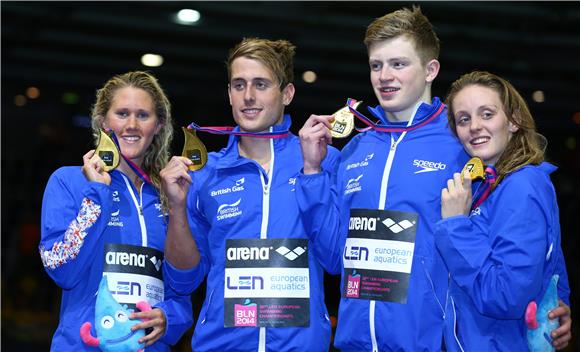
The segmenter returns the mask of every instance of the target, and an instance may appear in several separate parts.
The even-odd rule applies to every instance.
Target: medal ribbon
[[[257,138],[265,138],[278,139],[287,137],[289,133],[288,129],[283,130],[279,131],[269,132],[248,132],[234,131],[234,127],[226,126],[210,126],[202,127],[197,124],[193,122],[186,127],[189,129],[193,129],[197,131],[205,132],[213,134],[228,135],[243,136],[247,136]]]
[[[111,133],[110,132],[111,137],[118,149],[120,154],[127,163],[136,174],[136,175],[140,177],[144,183],[147,183],[152,184],[152,182],[149,176],[137,165],[121,153],[121,148],[120,148],[118,140],[114,132],[110,131]]]
[[[473,198],[471,210],[473,210],[480,206],[481,203],[488,197],[492,190],[493,186],[497,179],[497,173],[495,168],[490,165],[485,168],[485,179],[480,184],[477,189]]]
[[[439,107],[430,115],[422,121],[416,125],[403,127],[388,127],[382,124],[374,123],[368,118],[358,111],[354,109],[348,98],[347,104],[351,113],[368,126],[363,129],[357,129],[358,132],[363,132],[371,129],[382,132],[406,132],[414,130],[419,128],[427,124],[436,118],[442,113],[445,108],[444,104],[440,103]]]

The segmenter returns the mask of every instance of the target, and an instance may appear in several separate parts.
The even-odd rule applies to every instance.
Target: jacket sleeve
[[[39,250],[42,262],[46,271],[59,287],[66,289],[71,289],[80,281],[86,278],[86,274],[95,256],[97,248],[100,242],[111,212],[110,189],[108,185],[96,182],[87,182],[79,169],[77,175],[73,173],[66,173],[60,168],[50,177],[44,193],[41,217],[41,240],[39,246]]]
[[[522,317],[529,301],[535,298],[541,292],[548,239],[547,237],[549,213],[530,185],[525,183],[512,182],[504,185],[503,192],[495,200],[491,212],[488,226],[480,226],[464,215],[452,217],[438,221],[435,234],[435,242],[450,272],[452,278],[471,298],[477,310],[482,314],[500,319],[518,319]],[[501,197],[509,194],[509,200]]]
[[[314,254],[328,273],[333,274],[340,274],[342,263],[342,252],[346,238],[346,231],[341,231],[341,218],[348,219],[348,215],[341,214],[339,204],[341,200],[338,195],[336,183],[336,174],[338,166],[338,157],[331,162],[323,166],[323,170],[320,174],[308,175],[300,174],[297,180],[296,197],[305,229],[313,246]]]
[[[163,310],[167,321],[165,334],[160,340],[170,345],[175,345],[180,340],[182,336],[193,324],[193,315],[191,299],[190,295],[178,295],[170,286],[166,284],[165,287],[165,300],[157,304],[156,307]]]
[[[197,266],[190,269],[180,269],[176,268],[167,261],[164,261],[163,265],[164,277],[167,282],[178,294],[189,295],[202,283],[210,268],[210,254],[207,239],[207,235],[209,231],[209,225],[205,219],[202,212],[198,208],[198,203],[197,190],[192,186],[188,194],[187,206],[188,212],[188,219],[191,232],[196,242],[200,257],[200,261]]]

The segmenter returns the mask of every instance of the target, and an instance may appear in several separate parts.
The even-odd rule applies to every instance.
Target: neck
[[[118,167],[118,170],[122,172],[136,187],[139,191],[142,181],[139,177],[133,170],[126,161],[122,158],[120,163]],[[141,165],[138,166],[141,167]]]
[[[414,116],[419,107],[422,103],[431,104],[431,98],[430,89],[426,89],[421,97],[414,104],[403,110],[394,112],[385,110],[385,115],[388,120],[392,122],[406,122],[414,118]]]
[[[255,138],[253,137],[241,136],[238,142],[239,155],[256,161],[266,169],[270,161],[271,157],[270,148],[270,144],[271,140],[267,138]]]

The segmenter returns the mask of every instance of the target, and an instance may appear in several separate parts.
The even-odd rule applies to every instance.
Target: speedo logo
[[[415,159],[413,162],[413,166],[414,166],[421,169],[413,173],[416,173],[414,174],[426,172],[430,172],[442,170],[445,170],[446,166],[447,165],[441,162],[434,162],[425,160],[421,160]]]
[[[144,254],[131,253],[123,252],[118,252],[110,251],[106,253],[105,258],[106,263],[110,265],[136,266],[138,267],[145,268],[146,255]]]
[[[270,256],[270,247],[231,247],[227,249],[226,254],[227,259],[231,261],[244,260],[269,260]]]
[[[368,166],[370,160],[374,157],[374,153],[370,153],[372,154],[368,154],[364,159],[364,160],[354,163],[349,164],[346,166],[346,170],[349,170],[355,168]]]
[[[220,189],[209,192],[211,196],[214,197],[218,195],[229,194],[227,193],[238,192],[243,191],[244,189],[245,178],[242,177],[241,179],[237,180],[233,186]]]
[[[291,261],[295,260],[297,258],[301,255],[306,252],[304,248],[300,247],[296,247],[293,251],[284,246],[282,246],[275,250],[278,253],[286,258]]]
[[[355,192],[357,192],[362,190],[362,188],[359,181],[363,176],[363,174],[362,174],[358,176],[358,177],[350,179],[349,180],[346,185],[344,194],[346,195]]]
[[[218,207],[217,214],[217,220],[219,221],[228,218],[236,217],[241,215],[242,214],[242,210],[240,210],[238,206],[241,202],[241,198],[234,203],[230,204],[223,204]]]

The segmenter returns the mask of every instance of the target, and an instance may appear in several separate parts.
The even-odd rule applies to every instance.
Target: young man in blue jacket
[[[440,219],[440,190],[456,170],[461,170],[469,157],[447,127],[447,112],[440,99],[431,97],[431,86],[439,71],[439,41],[429,21],[418,8],[398,10],[375,20],[368,26],[364,42],[368,49],[371,83],[380,105],[368,110],[378,121],[369,130],[354,137],[343,149],[337,175],[319,166],[326,153],[326,146],[331,140],[330,131],[333,116],[311,115],[300,132],[304,161],[303,174],[297,179],[297,198],[310,239],[319,251],[328,253],[323,264],[333,274],[341,274],[341,298],[335,346],[342,351],[434,351],[443,349],[443,326],[447,304],[448,272],[434,242],[435,223]]]
[[[330,322],[324,302],[323,269],[320,259],[326,255],[310,245],[295,198],[295,181],[302,167],[302,161],[299,138],[289,133],[290,115],[284,115],[284,109],[292,100],[295,90],[292,82],[294,46],[285,40],[272,41],[252,38],[244,40],[231,50],[228,62],[229,83],[228,90],[233,117],[237,125],[225,149],[209,155],[207,165],[197,172],[187,172],[191,161],[182,157],[173,157],[161,175],[169,199],[170,221],[168,225],[164,271],[168,283],[179,293],[190,293],[207,277],[207,292],[192,340],[192,351],[327,351],[330,343]],[[337,150],[331,149],[322,163],[322,168],[335,168],[339,155]]]

